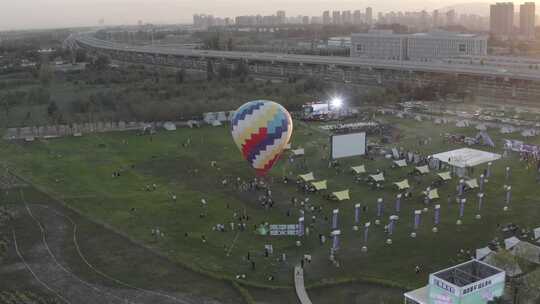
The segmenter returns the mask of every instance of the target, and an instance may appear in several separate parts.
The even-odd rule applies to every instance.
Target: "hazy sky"
[[[0,29],[9,29],[78,26],[97,25],[99,19],[104,18],[106,24],[134,24],[139,20],[155,23],[170,23],[191,22],[193,13],[208,13],[220,16],[232,16],[244,14],[272,14],[278,9],[285,9],[288,15],[320,15],[323,10],[342,9],[362,9],[367,6],[372,6],[375,12],[394,10],[415,10],[439,8],[447,5],[466,2],[496,2],[481,0],[408,0],[273,0],[0,0]]]

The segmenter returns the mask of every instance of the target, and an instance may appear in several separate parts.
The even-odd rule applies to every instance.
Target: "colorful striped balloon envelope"
[[[276,102],[264,100],[255,100],[242,105],[235,113],[231,122],[232,128],[232,136],[242,155],[256,171],[258,175],[264,176],[272,167],[278,159],[290,140],[293,128],[292,118],[286,109]]]

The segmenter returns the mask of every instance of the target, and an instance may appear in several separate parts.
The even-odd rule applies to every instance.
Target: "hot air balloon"
[[[279,158],[291,138],[293,126],[291,116],[285,108],[276,102],[264,100],[255,100],[242,105],[235,113],[231,121],[232,128],[231,133],[236,144],[244,157],[256,171],[258,175],[263,176],[268,172]]]

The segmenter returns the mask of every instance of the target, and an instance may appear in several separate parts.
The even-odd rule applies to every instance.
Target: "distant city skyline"
[[[227,17],[234,17],[240,15],[272,15],[279,9],[285,10],[289,16],[301,15],[310,16],[319,16],[323,10],[348,10],[363,9],[369,6],[374,9],[374,16],[377,12],[404,11],[432,10],[463,3],[486,3],[486,12],[494,1],[477,0],[473,1],[453,0],[442,1],[436,0],[414,0],[410,1],[394,0],[382,1],[372,0],[361,1],[349,0],[276,0],[272,1],[252,0],[230,0],[221,2],[206,0],[189,1],[185,0],[48,0],[45,6],[41,0],[19,0],[15,1],[0,1],[0,30],[21,29],[32,29],[83,26],[93,26],[98,25],[98,20],[103,19],[105,25],[136,24],[140,19],[147,23],[165,24],[182,23],[191,23],[193,14],[201,13]],[[514,2],[517,7],[525,1]]]

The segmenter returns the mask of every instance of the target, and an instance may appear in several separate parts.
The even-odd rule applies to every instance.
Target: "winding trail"
[[[129,296],[132,300],[128,302],[127,297],[120,297],[110,292],[102,291],[111,295],[116,299],[118,299],[124,303],[168,303],[191,304],[201,303],[200,302],[186,298],[178,298],[168,294],[152,290],[141,288],[115,278],[99,269],[89,261],[80,246],[78,239],[78,226],[74,220],[69,216],[58,211],[46,205],[33,204],[30,206],[40,208],[51,212],[57,216],[64,218],[72,225],[72,242],[77,252],[77,254],[84,264],[96,274],[109,281],[134,291],[136,291],[140,294]],[[135,300],[136,298],[140,298],[145,295],[150,295],[151,297],[144,300]],[[159,297],[161,300],[157,302]]]
[[[46,289],[49,291],[63,302],[69,304],[71,304],[71,302],[62,296],[59,292],[55,290],[46,283],[39,278],[34,271],[26,261],[22,255],[20,251],[18,246],[16,234],[14,229],[12,229],[12,233],[15,251],[16,251],[17,255],[26,268],[32,275],[36,281]]]

